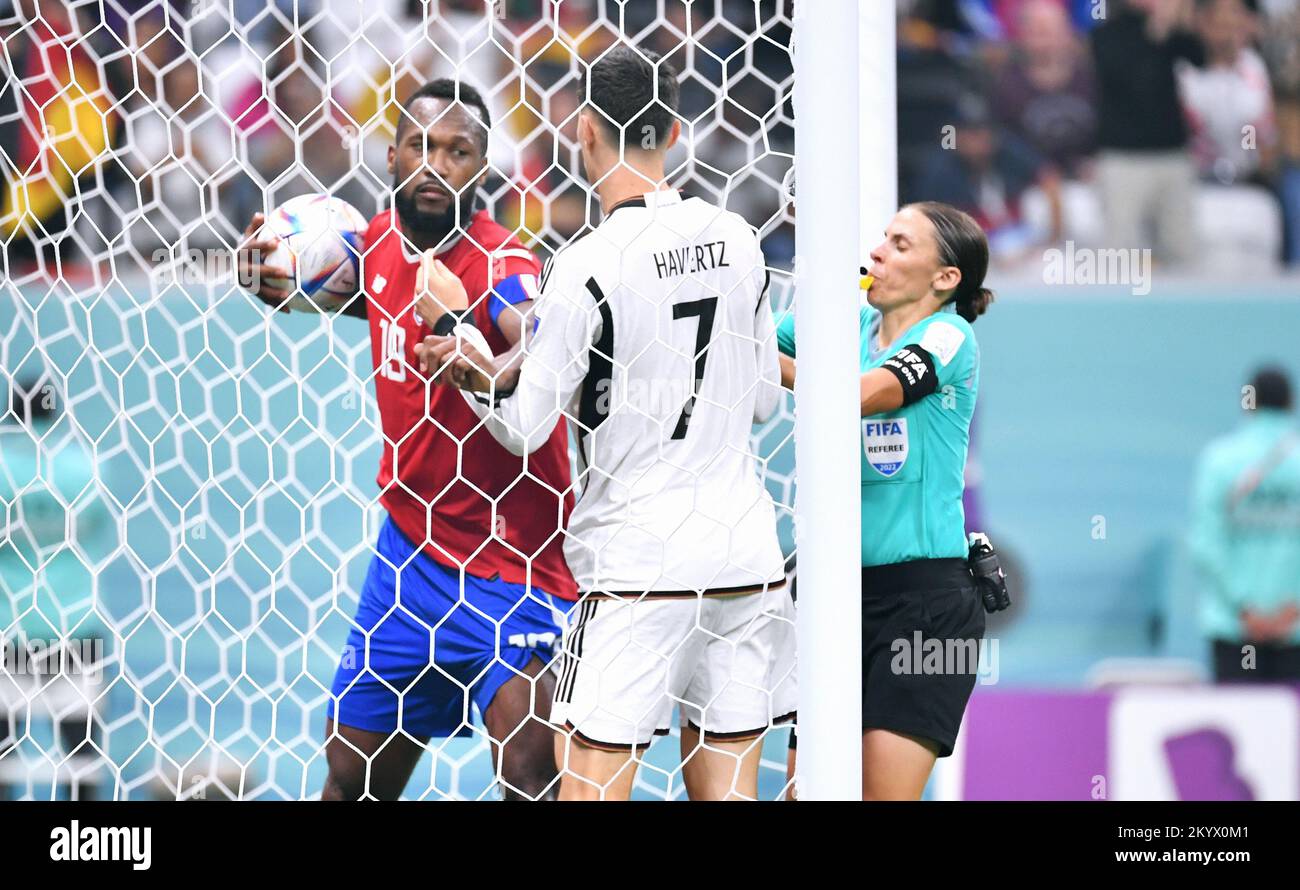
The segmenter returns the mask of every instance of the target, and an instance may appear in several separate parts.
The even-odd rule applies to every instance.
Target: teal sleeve
[[[1233,590],[1226,549],[1227,511],[1228,489],[1232,482],[1230,475],[1220,471],[1212,453],[1203,457],[1197,468],[1193,490],[1188,544],[1192,560],[1205,580],[1207,591],[1226,602],[1235,613],[1244,606],[1244,598]]]
[[[977,348],[973,332],[968,322],[952,313],[940,313],[928,319],[927,323],[916,326],[896,344],[895,352],[907,345],[916,345],[926,350],[933,359],[940,387],[965,383],[970,378],[976,364]]]
[[[783,354],[795,358],[795,340],[794,317],[793,312],[787,310],[781,317],[776,329],[778,350]]]

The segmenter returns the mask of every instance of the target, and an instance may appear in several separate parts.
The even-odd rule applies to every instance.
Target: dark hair
[[[471,85],[449,78],[439,78],[426,83],[409,96],[402,105],[403,112],[399,115],[395,134],[399,139],[406,123],[413,119],[411,108],[419,100],[424,98],[445,100],[467,106],[477,112],[483,126],[478,136],[481,151],[485,157],[488,149],[488,132],[491,126],[490,112],[480,92]]]
[[[640,147],[647,128],[653,129],[653,148],[666,146],[678,106],[680,92],[677,69],[656,53],[621,45],[610,50],[589,66],[580,86],[580,98],[594,109],[609,133],[617,137],[621,131],[627,134],[627,146]]]
[[[1293,406],[1291,383],[1287,372],[1278,366],[1268,366],[1259,369],[1253,376],[1250,384],[1255,394],[1255,407],[1288,410]]]
[[[958,314],[972,323],[985,312],[994,299],[994,293],[983,286],[989,263],[989,249],[986,235],[977,222],[968,214],[950,205],[938,202],[920,202],[909,206],[923,213],[934,226],[940,262],[944,265],[956,267],[961,272],[961,280],[947,302],[955,302]]]

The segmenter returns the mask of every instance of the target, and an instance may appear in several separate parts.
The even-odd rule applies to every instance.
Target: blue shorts
[[[500,687],[535,657],[549,665],[558,653],[564,617],[571,605],[536,588],[464,574],[463,597],[460,572],[441,565],[410,542],[388,517],[382,529],[360,598],[359,607],[332,685],[329,715],[336,723],[370,731],[390,733],[399,728],[416,737],[468,735],[475,706],[482,715]]]

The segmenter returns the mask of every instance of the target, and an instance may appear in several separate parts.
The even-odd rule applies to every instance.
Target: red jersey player
[[[445,313],[449,323],[459,320],[425,292],[422,265],[438,261],[460,278],[470,299],[469,318],[497,355],[519,344],[537,291],[538,261],[520,242],[473,204],[485,176],[489,110],[474,88],[444,78],[425,85],[406,101],[389,154],[394,206],[370,221],[361,266],[362,294],[342,311],[369,322],[384,446],[378,481],[388,517],[380,533],[354,624],[333,684],[325,745],[329,770],[324,798],[398,797],[430,737],[468,731],[471,700],[482,714],[505,795],[533,798],[554,795],[556,771],[553,734],[545,722],[554,687],[549,666],[569,604],[578,597],[562,551],[562,532],[572,505],[566,429],[560,424],[540,451],[522,460],[497,443],[457,392],[428,383],[413,350]],[[241,270],[255,282],[287,273],[258,264],[277,242],[257,235],[262,221],[255,215],[241,249]],[[263,285],[255,295],[280,309],[289,294]]]

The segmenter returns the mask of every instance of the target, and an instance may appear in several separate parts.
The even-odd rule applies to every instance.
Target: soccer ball
[[[291,270],[292,279],[271,278],[268,283],[277,288],[293,291],[287,305],[294,311],[333,313],[338,310],[357,293],[360,276],[360,261],[368,222],[357,209],[345,201],[325,194],[307,194],[290,199],[272,212],[266,220],[264,228],[281,240],[265,260],[266,264]]]

